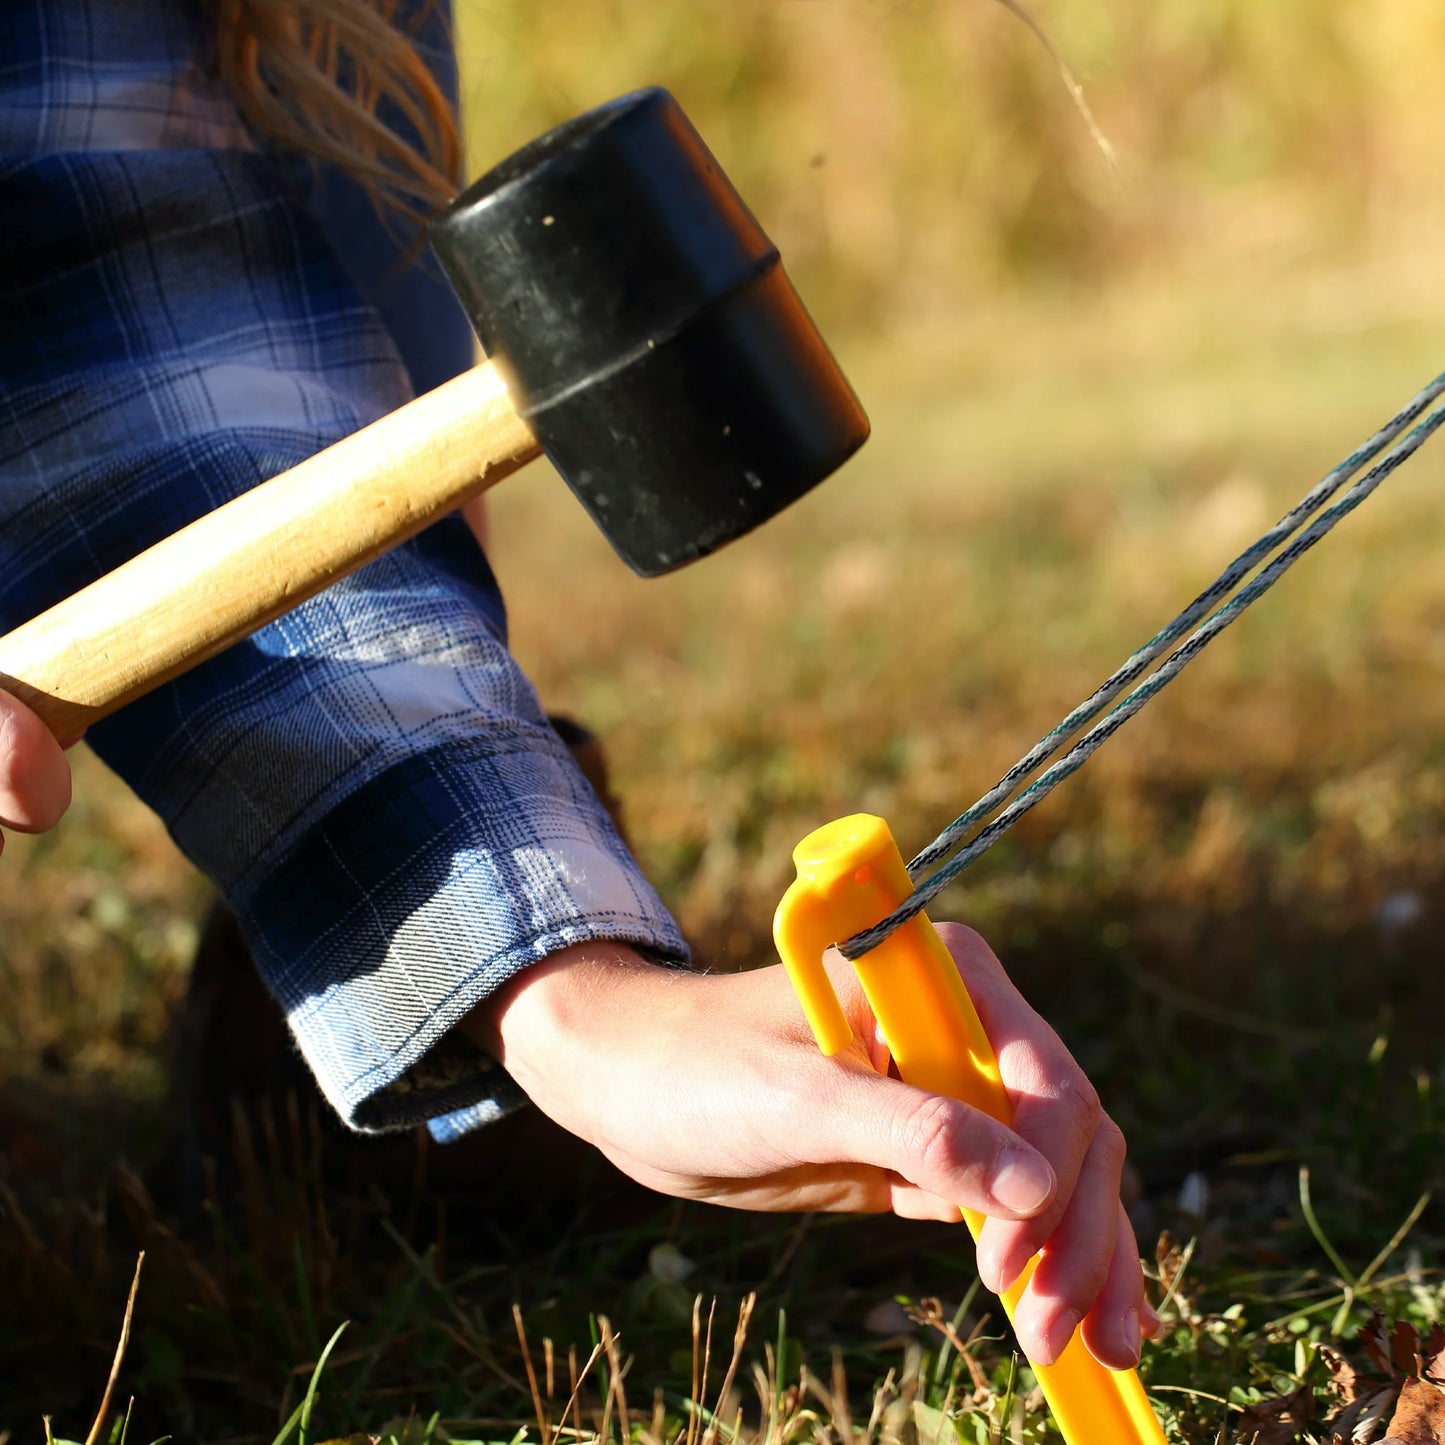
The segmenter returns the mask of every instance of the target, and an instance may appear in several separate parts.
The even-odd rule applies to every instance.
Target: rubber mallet
[[[782,269],[778,254],[674,100],[656,88],[623,97],[554,129],[499,165],[458,198],[430,230],[431,242],[477,330],[489,360],[198,520],[0,640],[0,685],[24,699],[66,741],[128,701],[227,647],[458,506],[545,451],[625,561],[641,575],[658,575],[708,554],[776,514],[836,469],[867,439],[867,418]]]

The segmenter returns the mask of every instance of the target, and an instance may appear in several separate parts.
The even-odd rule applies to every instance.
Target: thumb
[[[865,1068],[832,1068],[826,1099],[816,1118],[823,1137],[815,1141],[835,1158],[869,1164],[893,1172],[927,1192],[981,1214],[1009,1220],[1032,1217],[1047,1207],[1056,1187],[1055,1173],[1043,1155],[1015,1132],[988,1115],[957,1100],[922,1090]]]
[[[69,805],[71,794],[70,772],[59,744],[36,715],[15,698],[0,690],[0,824],[21,831],[41,831],[54,825]]]

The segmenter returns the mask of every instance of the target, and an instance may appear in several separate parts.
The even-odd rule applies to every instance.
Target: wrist
[[[617,1140],[632,1127],[637,1098],[655,1088],[657,1055],[687,1031],[678,1006],[691,975],[651,963],[627,945],[594,940],[565,949],[527,968],[461,1024],[464,1030],[495,1056],[530,1101],[553,1121],[596,1146],[617,1162]]]
[[[644,997],[661,983],[684,977],[676,971],[651,963],[630,946],[604,941],[590,941],[570,946],[525,969],[465,1017],[459,1026],[465,1035],[493,1054],[531,1097],[545,1108],[542,1097],[547,1079],[563,1066],[571,1073],[600,1061],[619,1029],[636,1026],[639,1011],[650,1007]]]

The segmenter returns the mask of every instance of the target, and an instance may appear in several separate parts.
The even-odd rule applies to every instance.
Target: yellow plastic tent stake
[[[918,1087],[955,1097],[1009,1124],[1012,1112],[991,1045],[949,954],[926,914],[920,914],[853,964],[902,1079]],[[827,946],[879,921],[912,892],[912,885],[886,821],[859,813],[824,826],[806,837],[793,852],[798,876],[779,905],[774,924],[775,941],[821,1050],[831,1056],[848,1045],[853,1036],[821,962]],[[1094,1361],[1077,1332],[1053,1366],[1031,1365],[1067,1445],[1164,1445],[1164,1435],[1135,1370],[1112,1371]],[[1002,1298],[1010,1319],[1036,1264],[1035,1259]],[[962,1216],[977,1240],[983,1216],[961,1209]]]

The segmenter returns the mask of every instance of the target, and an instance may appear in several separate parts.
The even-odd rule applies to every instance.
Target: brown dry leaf
[[[1343,1405],[1349,1406],[1361,1395],[1362,1385],[1360,1374],[1341,1353],[1326,1345],[1321,1345],[1317,1347],[1318,1355],[1325,1365],[1330,1375],[1329,1387],[1332,1395]]]
[[[1423,1372],[1419,1331],[1406,1321],[1396,1321],[1391,1334],[1391,1357],[1398,1371],[1408,1377],[1419,1377]]]
[[[1169,1230],[1161,1231],[1156,1244],[1156,1262],[1161,1293],[1166,1295],[1175,1288],[1183,1265],[1186,1251],[1184,1246],[1176,1242]]]
[[[1438,1386],[1424,1380],[1412,1378],[1405,1381],[1395,1412],[1390,1422],[1386,1439],[1392,1445],[1445,1445],[1445,1395]]]
[[[1445,1383],[1445,1327],[1437,1324],[1431,1328],[1422,1345],[1422,1376],[1438,1383]]]
[[[1415,1377],[1423,1372],[1420,1337],[1417,1329],[1407,1321],[1397,1321],[1387,1327],[1377,1309],[1361,1333],[1362,1344],[1369,1361],[1387,1377]]]
[[[1393,1373],[1382,1317],[1377,1309],[1372,1314],[1370,1319],[1362,1329],[1360,1335],[1361,1344],[1370,1363],[1387,1376]]]
[[[1322,1439],[1325,1445],[1365,1445],[1374,1439],[1381,1422],[1389,1413],[1398,1395],[1398,1386],[1391,1385],[1373,1394],[1363,1394],[1326,1425]]]
[[[1313,1419],[1313,1392],[1311,1387],[1305,1385],[1290,1395],[1260,1402],[1245,1409],[1237,1421],[1237,1437],[1251,1445],[1291,1445],[1300,1438],[1303,1430]]]

